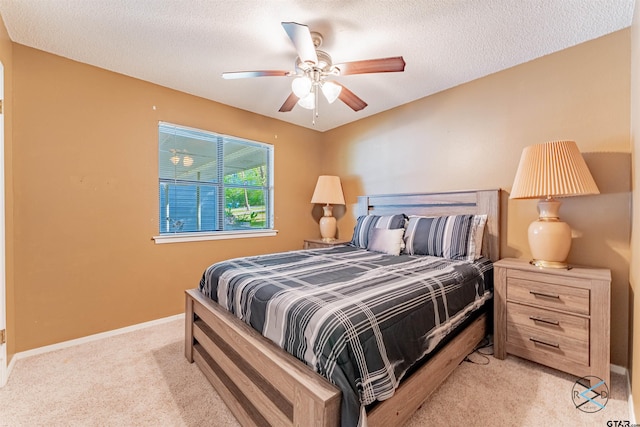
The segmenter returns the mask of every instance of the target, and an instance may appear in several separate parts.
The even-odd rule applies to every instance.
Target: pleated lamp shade
[[[548,198],[594,194],[600,194],[597,186],[575,142],[571,141],[553,141],[526,147],[523,151],[513,185],[510,198],[514,199],[527,198]]]
[[[511,193],[510,198],[517,199],[539,198],[538,206],[539,218],[529,226],[528,234],[529,244],[533,259],[530,263],[545,268],[567,268],[566,260],[571,246],[571,230],[568,224],[559,220],[560,202],[554,197],[562,197],[595,194],[600,194],[597,186],[575,142],[571,141],[553,141],[527,147],[523,150]]]

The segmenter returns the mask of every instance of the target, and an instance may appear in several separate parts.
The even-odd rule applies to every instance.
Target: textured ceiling
[[[635,0],[339,0],[62,0],[0,0],[0,11],[12,41],[28,46],[243,109],[321,131],[339,126],[536,58],[630,26]],[[312,126],[312,112],[296,106],[290,113],[279,113],[278,109],[290,93],[290,77],[267,77],[233,80],[222,80],[221,72],[270,69],[293,70],[296,52],[280,23],[287,21],[302,23],[324,35],[323,49],[333,57],[333,63],[402,55],[407,63],[405,72],[344,76],[336,79],[369,104],[363,111],[355,112],[339,101],[330,105],[322,99],[316,124]]]

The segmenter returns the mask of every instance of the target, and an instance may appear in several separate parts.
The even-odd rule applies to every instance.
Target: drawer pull
[[[531,290],[530,289],[529,293],[537,297],[538,296],[550,298],[559,299],[560,297],[559,295],[542,292]]]
[[[535,322],[540,322],[556,326],[559,326],[559,321],[555,320],[547,319],[541,317],[535,316],[530,316],[529,318]]]
[[[537,344],[541,344],[555,348],[559,348],[561,346],[557,343],[547,342],[543,340],[538,339],[533,337],[528,338],[533,342]]]

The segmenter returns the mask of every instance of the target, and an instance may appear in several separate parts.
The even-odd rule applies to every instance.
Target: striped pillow
[[[393,229],[401,229],[405,227],[406,217],[404,214],[397,214],[388,216],[368,215],[358,217],[354,230],[351,245],[366,250],[374,228]]]
[[[431,217],[421,217],[415,216],[409,217],[409,222],[405,234],[405,253],[412,255],[429,255],[451,259],[472,261],[480,257],[484,227],[487,219],[486,215],[455,215],[451,216]]]

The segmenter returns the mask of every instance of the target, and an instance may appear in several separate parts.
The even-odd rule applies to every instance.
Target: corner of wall
[[[13,307],[14,295],[13,272],[13,206],[12,153],[13,141],[12,137],[13,97],[13,43],[10,38],[1,15],[0,17],[0,59],[4,68],[4,96],[3,103],[4,127],[4,158],[5,192],[5,277],[6,286],[4,299],[5,305],[4,309],[6,316],[7,344],[7,364],[11,361],[15,352],[14,338],[15,334],[15,317]]]
[[[640,418],[640,392],[636,389],[640,389],[640,339],[634,339],[634,330],[640,330],[640,294],[638,290],[640,285],[640,215],[636,208],[632,218],[631,251],[631,257],[629,277],[629,357],[630,391],[631,395],[629,402],[632,420]],[[640,4],[640,0],[635,0],[633,21],[631,28],[631,92],[630,97],[631,127],[630,132],[632,159],[632,204],[640,204],[640,178],[635,170],[640,160],[639,147],[640,141],[637,137],[640,133]]]

